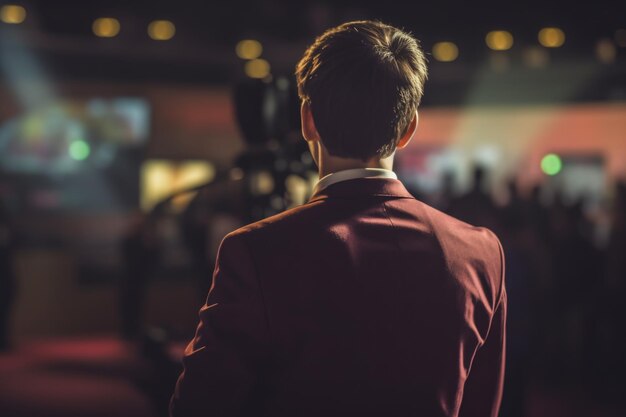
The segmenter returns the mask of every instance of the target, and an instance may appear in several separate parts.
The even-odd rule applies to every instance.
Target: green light
[[[544,173],[551,176],[558,174],[562,169],[562,161],[560,157],[555,154],[551,153],[544,156],[541,161],[541,168]]]
[[[70,157],[78,161],[86,160],[90,153],[90,147],[88,143],[82,140],[77,140],[72,142],[69,148],[69,153]]]

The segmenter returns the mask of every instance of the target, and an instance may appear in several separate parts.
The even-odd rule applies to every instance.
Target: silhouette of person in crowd
[[[447,213],[473,225],[485,227],[492,229],[497,229],[497,217],[496,208],[489,193],[486,191],[487,187],[487,171],[482,166],[474,166],[472,174],[472,185],[469,191],[465,195],[452,199]]]

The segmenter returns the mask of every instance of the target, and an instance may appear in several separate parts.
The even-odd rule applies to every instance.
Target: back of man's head
[[[365,160],[375,157],[385,158],[393,153],[399,140],[407,130],[423,95],[423,88],[427,75],[426,60],[418,41],[404,31],[376,21],[356,21],[343,24],[325,32],[309,47],[297,66],[296,73],[300,98],[309,104],[316,127],[323,144],[332,156]]]

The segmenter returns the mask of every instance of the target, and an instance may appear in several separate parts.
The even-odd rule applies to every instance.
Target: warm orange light
[[[141,171],[141,205],[143,210],[149,210],[156,204],[174,193],[212,181],[215,176],[215,167],[210,163],[203,161],[184,161],[176,162],[164,160],[149,160],[143,164]],[[192,193],[186,193],[173,200],[174,209],[182,209],[189,201],[193,197]]]
[[[148,27],[148,33],[150,37],[155,40],[164,41],[169,40],[174,37],[176,31],[175,26],[171,21],[165,20],[157,20],[150,23]]]
[[[245,71],[246,75],[252,78],[261,79],[266,78],[270,73],[270,65],[267,60],[261,59],[256,59],[246,62],[245,67]]]
[[[452,42],[437,42],[433,47],[432,52],[435,59],[442,62],[451,62],[457,59],[459,52],[458,48],[456,44]]]
[[[5,23],[10,24],[17,24],[21,23],[25,20],[26,16],[26,11],[24,7],[17,5],[5,5],[0,8],[0,20]]]
[[[250,186],[253,195],[267,195],[271,194],[275,187],[274,179],[271,173],[266,170],[262,170],[252,175]]]
[[[249,60],[255,59],[260,57],[263,51],[262,44],[256,40],[251,40],[249,39],[240,41],[236,46],[236,53],[239,58]]]
[[[496,31],[492,31],[487,34],[485,40],[487,45],[490,49],[498,51],[502,51],[507,50],[511,48],[513,44],[513,37],[511,33],[507,31],[500,30]]]
[[[548,27],[540,30],[538,35],[538,39],[540,44],[545,47],[551,48],[555,48],[559,47],[563,45],[565,41],[565,36],[564,32],[560,29],[555,27]]]
[[[118,20],[114,18],[105,18],[97,18],[93,23],[92,28],[94,34],[99,37],[104,37],[108,38],[118,36],[120,29],[120,24]]]

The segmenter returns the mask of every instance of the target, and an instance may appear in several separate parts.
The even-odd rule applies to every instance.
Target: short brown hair
[[[346,23],[326,31],[308,48],[296,68],[299,97],[310,104],[314,121],[323,143],[331,155],[348,158],[357,158],[365,161],[375,156],[386,157],[392,154],[399,140],[406,131],[421,100],[425,81],[427,77],[426,59],[418,41],[409,34],[401,30],[377,21],[356,21]]]

